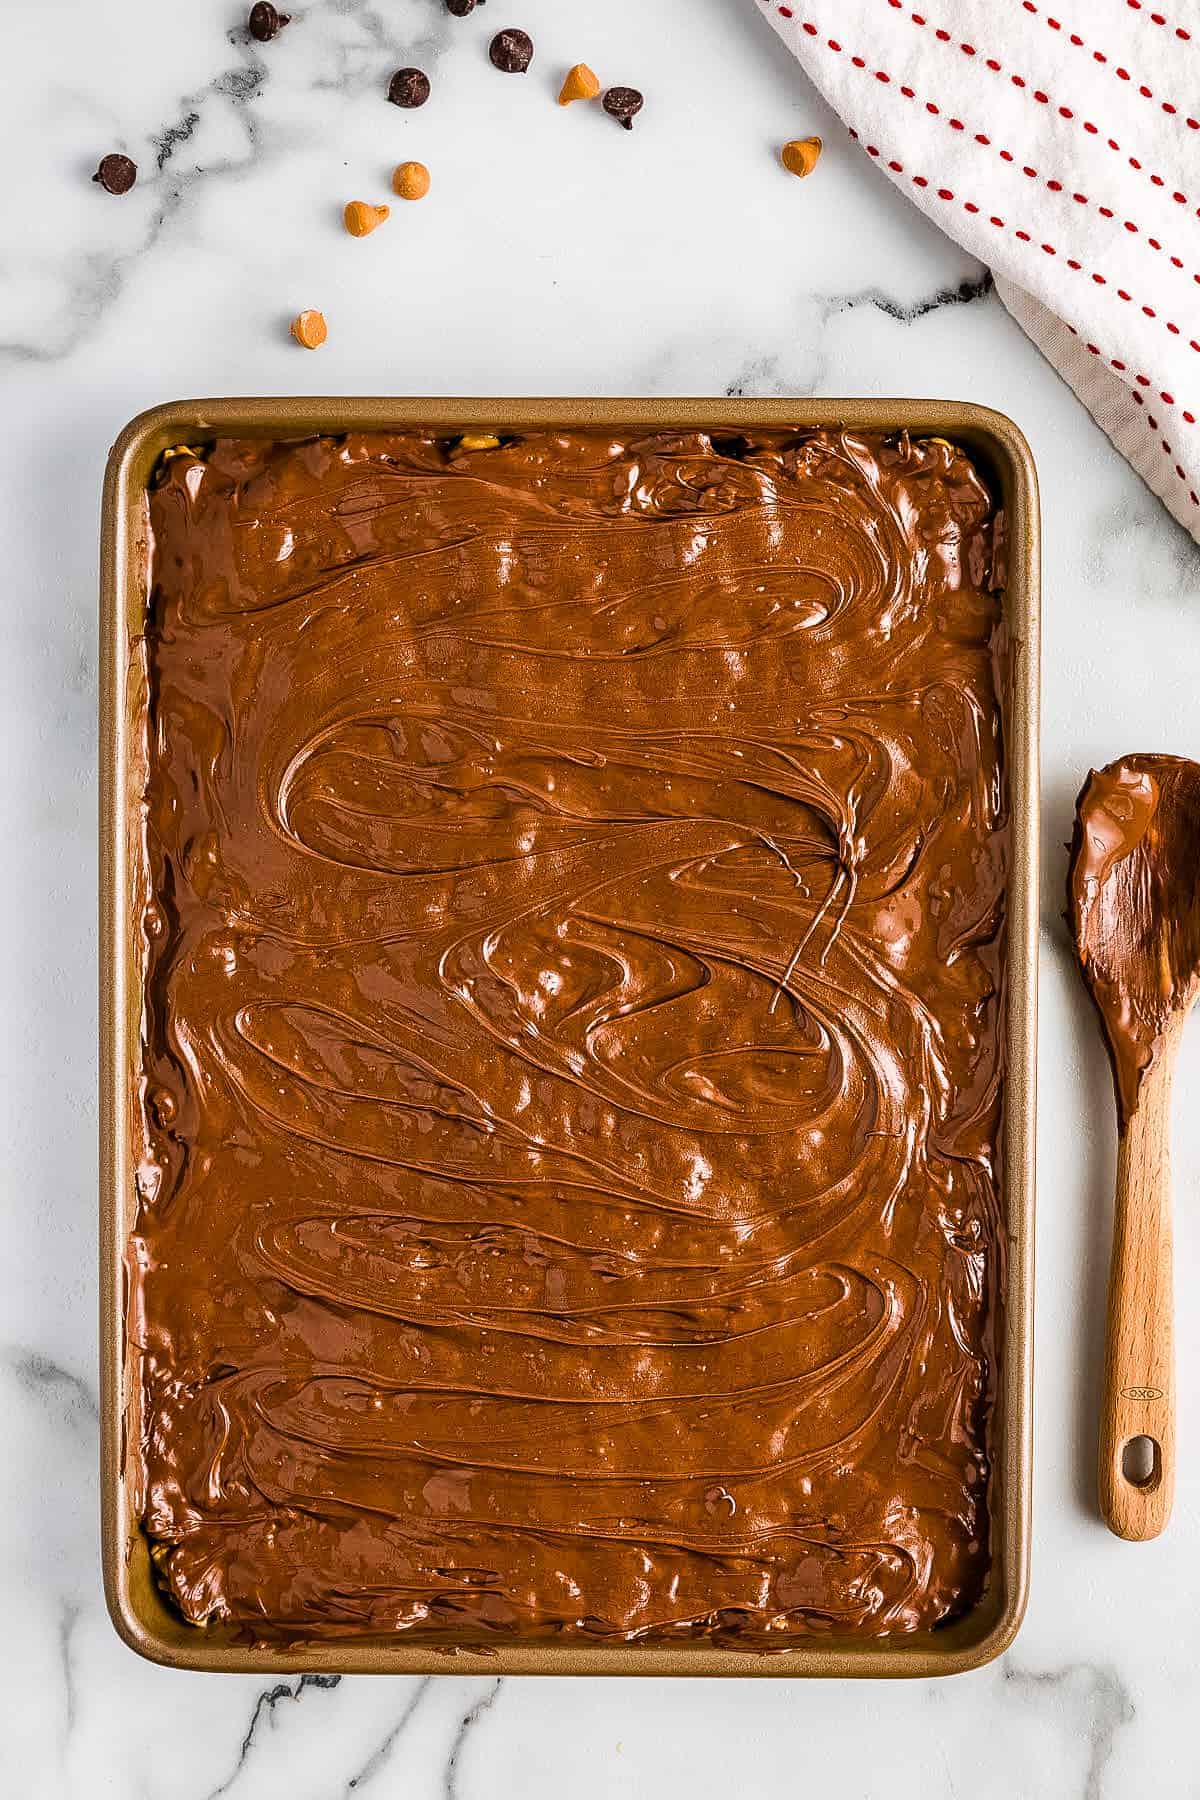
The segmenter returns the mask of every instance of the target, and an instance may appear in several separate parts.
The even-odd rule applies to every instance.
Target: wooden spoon
[[[1172,1236],[1169,1155],[1169,1120],[1172,1079],[1182,1027],[1200,991],[1200,765],[1178,757],[1131,754],[1091,775],[1079,797],[1069,876],[1069,914],[1082,973],[1101,1015],[1114,1074],[1120,1134],[1099,1445],[1099,1501],[1106,1524],[1123,1539],[1144,1540],[1159,1536],[1170,1516],[1174,1489],[1174,1385]]]

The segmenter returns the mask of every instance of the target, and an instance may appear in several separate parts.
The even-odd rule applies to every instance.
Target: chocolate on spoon
[[[1170,1516],[1174,1484],[1174,1398],[1173,1297],[1169,1132],[1171,1086],[1181,1029],[1200,991],[1200,765],[1179,757],[1131,754],[1091,774],[1079,797],[1068,884],[1069,919],[1082,972],[1101,1016],[1113,1071],[1120,1131],[1100,1434],[1099,1491],[1101,1511],[1110,1529],[1123,1538],[1142,1540],[1158,1536]]]

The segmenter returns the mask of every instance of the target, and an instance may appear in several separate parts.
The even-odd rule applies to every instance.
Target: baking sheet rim
[[[967,402],[894,399],[670,399],[261,397],[170,402],[138,415],[121,432],[107,460],[101,520],[100,840],[100,1225],[102,1566],[107,1607],[120,1637],[139,1654],[170,1667],[234,1672],[671,1675],[757,1677],[927,1677],[977,1668],[1009,1647],[1023,1618],[1028,1593],[1031,1522],[1033,1278],[1038,855],[1039,521],[1036,473],[1028,444],[1011,419]],[[903,429],[956,439],[991,465],[1009,513],[1009,577],[1004,599],[1012,649],[1006,747],[1014,857],[1008,892],[1006,1087],[1002,1133],[1003,1197],[1009,1237],[993,1472],[993,1549],[989,1592],[973,1612],[945,1630],[884,1639],[814,1640],[778,1653],[760,1654],[704,1644],[505,1644],[475,1652],[375,1638],[283,1647],[237,1645],[176,1619],[153,1585],[146,1542],[134,1514],[124,1468],[126,1353],[123,1254],[132,1189],[127,1106],[132,1039],[127,824],[129,647],[139,629],[145,600],[146,480],[163,449],[225,435],[303,436],[315,432],[425,428],[446,432],[571,427],[654,429]]]

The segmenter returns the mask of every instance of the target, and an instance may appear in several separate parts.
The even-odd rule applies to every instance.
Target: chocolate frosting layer
[[[166,463],[153,495],[145,807],[145,1006],[138,1219],[129,1247],[130,1327],[142,1378],[131,1452],[159,1577],[182,1615],[264,1639],[411,1632],[466,1644],[506,1637],[700,1637],[769,1650],[812,1633],[898,1633],[936,1625],[974,1604],[986,1579],[994,1321],[1003,1250],[997,1179],[1008,826],[1002,764],[990,497],[964,452],[947,444],[819,432],[761,437],[533,435],[474,452],[433,437],[364,435],[286,445],[234,440]]]
[[[1079,795],[1068,882],[1068,912],[1081,969],[1102,1018],[1113,1071],[1122,1132],[1138,1107],[1142,1082],[1160,1054],[1171,1017],[1195,997],[1200,963],[1200,765],[1183,758],[1151,753],[1129,755],[1091,774]]]

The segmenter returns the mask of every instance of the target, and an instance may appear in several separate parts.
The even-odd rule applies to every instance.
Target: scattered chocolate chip
[[[135,183],[137,175],[137,165],[126,155],[119,153],[110,153],[102,158],[92,180],[100,185],[107,192],[114,195],[120,195],[129,191]]]
[[[641,110],[644,104],[644,97],[638,90],[628,87],[617,86],[609,89],[604,94],[602,103],[605,111],[618,121],[626,130],[632,130],[633,119]]]
[[[430,82],[426,74],[418,68],[403,68],[392,74],[388,89],[388,98],[391,103],[407,109],[417,108],[425,104],[430,95]]]
[[[527,71],[533,58],[534,50],[532,40],[526,32],[515,27],[500,31],[493,39],[489,47],[489,57],[494,66],[503,72],[522,73]]]
[[[477,0],[446,0],[446,8],[448,12],[457,17],[466,17],[474,10]]]
[[[268,0],[256,0],[250,11],[248,19],[248,29],[252,38],[259,42],[267,42],[276,37],[281,29],[290,23],[290,15],[281,12]]]

